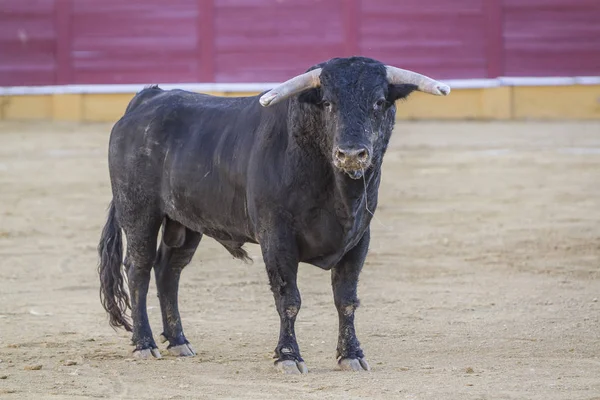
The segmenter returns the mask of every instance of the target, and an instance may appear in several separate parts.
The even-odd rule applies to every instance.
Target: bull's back
[[[246,175],[260,117],[253,98],[222,98],[181,91],[163,91],[152,87],[152,93],[142,91],[136,97],[121,120],[115,125],[111,137],[109,161],[114,192],[115,188],[134,200],[139,199],[151,200],[152,206],[160,208],[163,213],[197,231],[213,230],[227,232],[231,235],[251,235],[246,208]]]

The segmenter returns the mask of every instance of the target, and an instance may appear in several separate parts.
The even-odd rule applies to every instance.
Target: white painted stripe
[[[594,76],[590,76],[586,77],[575,77],[575,80],[577,84],[582,85],[600,85],[600,77]]]
[[[579,77],[501,77],[497,79],[503,84],[501,85],[510,86],[554,86],[577,85],[596,85],[600,84],[600,77],[596,76],[581,76]]]
[[[99,93],[103,94],[120,93],[135,93],[141,90],[148,85],[140,84],[97,84],[95,85],[70,85],[48,86],[16,86],[0,87],[0,95],[63,94],[76,94]],[[226,84],[204,83],[188,83],[176,84],[171,83],[167,84],[157,84],[164,89],[175,89],[177,88],[191,91],[206,92],[261,92],[269,89],[277,85],[277,83],[230,83]]]
[[[499,77],[498,79],[503,85],[508,86],[557,86],[572,85],[576,84],[574,77]]]
[[[500,86],[500,82],[496,79],[464,79],[460,80],[442,80],[442,82],[448,85],[453,89],[468,89],[487,88]]]
[[[496,79],[464,79],[442,80],[453,89],[472,89],[505,86],[553,86],[576,85],[600,85],[600,76],[589,76],[585,77],[500,77]],[[136,93],[148,85],[141,84],[97,84],[93,85],[69,85],[47,86],[14,86],[0,87],[0,96],[13,95],[77,94],[89,94]],[[275,86],[279,83],[186,83],[176,84],[158,84],[162,89],[173,89],[177,88],[197,92],[222,92],[226,93],[237,92],[243,93],[248,92],[262,92]]]

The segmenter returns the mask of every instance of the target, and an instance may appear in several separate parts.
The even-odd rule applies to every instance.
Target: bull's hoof
[[[281,372],[285,374],[292,374],[296,375],[301,374],[308,374],[308,369],[304,361],[287,360],[275,361],[275,367]]]
[[[195,356],[197,354],[193,348],[190,343],[184,343],[184,344],[173,346],[169,346],[167,350],[170,354],[174,356],[187,357]]]
[[[171,355],[176,356],[187,357],[194,356],[197,354],[189,342],[183,336],[184,343],[178,345],[174,345],[170,344],[167,348],[168,351]],[[161,333],[160,338],[161,343],[164,343],[168,341],[171,343],[165,335]]]
[[[148,348],[146,349],[137,349],[133,351],[133,357],[139,359],[146,359],[155,358],[160,359],[161,355],[158,349],[159,348]]]
[[[341,370],[346,371],[360,372],[361,371],[370,371],[370,367],[365,358],[361,358],[357,359],[343,358],[338,362],[338,366],[339,366]]]

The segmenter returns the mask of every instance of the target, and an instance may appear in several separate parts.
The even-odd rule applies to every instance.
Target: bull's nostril
[[[357,155],[360,160],[362,161],[366,160],[368,156],[368,152],[365,150],[360,150]]]
[[[336,154],[336,158],[341,161],[344,161],[346,157],[346,155],[343,151],[339,150],[337,150],[335,156]]]

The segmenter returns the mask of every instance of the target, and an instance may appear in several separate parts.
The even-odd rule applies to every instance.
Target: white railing
[[[584,76],[580,77],[501,77],[494,79],[451,79],[442,81],[454,89],[472,89],[508,86],[555,86],[578,85],[600,85],[600,76]],[[15,95],[76,94],[102,94],[125,93],[136,93],[148,85],[141,84],[91,84],[89,85],[67,85],[45,86],[14,86],[0,87],[0,96]],[[228,93],[235,92],[261,92],[270,89],[279,83],[169,83],[167,84],[157,84],[164,89],[173,89],[177,88],[191,91]]]

